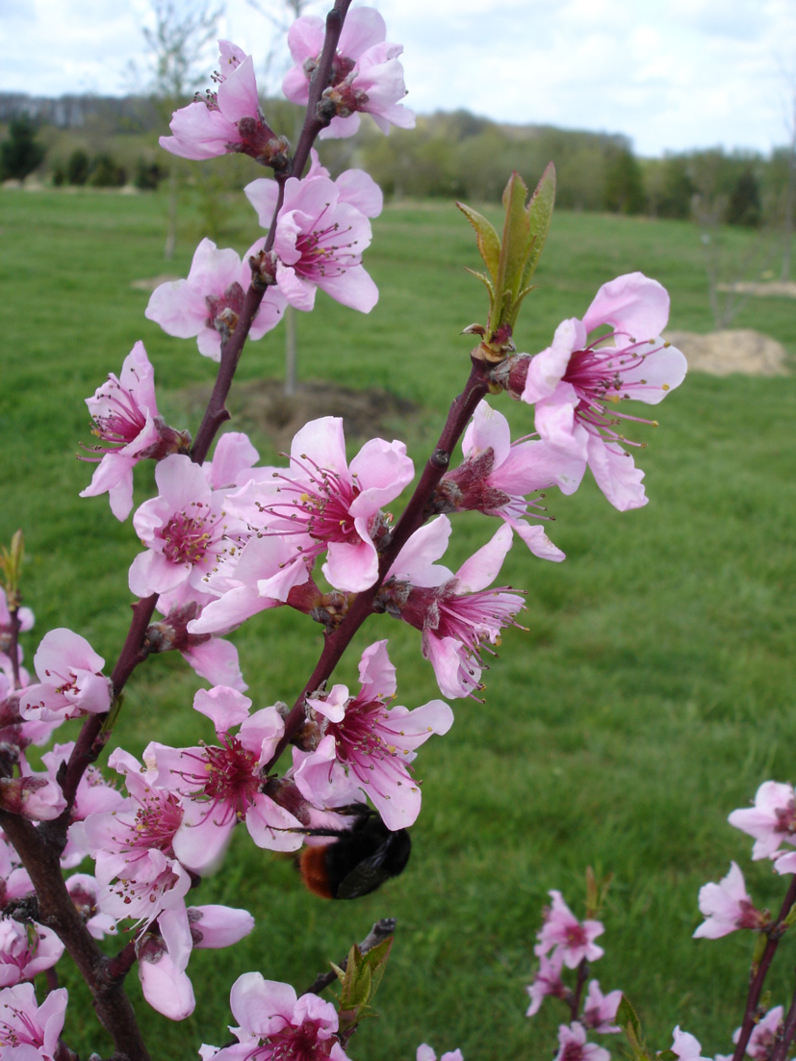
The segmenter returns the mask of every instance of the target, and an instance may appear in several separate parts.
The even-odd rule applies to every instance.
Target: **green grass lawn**
[[[621,986],[637,1007],[654,1049],[668,1048],[675,1023],[697,1035],[706,1055],[729,1052],[731,1031],[740,1023],[752,940],[737,934],[716,942],[693,941],[699,887],[739,861],[758,905],[777,906],[785,889],[766,865],[748,863],[751,841],[725,824],[728,812],[749,802],[763,779],[795,780],[793,435],[795,380],[693,375],[657,411],[660,429],[638,428],[650,504],[640,511],[617,514],[588,480],[574,498],[549,495],[553,537],[569,557],[562,566],[535,560],[517,540],[500,580],[528,590],[525,630],[509,630],[487,679],[486,704],[456,701],[454,729],[423,747],[417,763],[425,797],[408,870],[381,891],[354,903],[325,903],[302,891],[291,862],[255,848],[240,834],[220,874],[203,882],[195,901],[245,906],[258,918],[254,935],[230,951],[196,952],[189,965],[198,1001],[194,1017],[176,1026],[140,1005],[150,1048],[161,1061],[193,1057],[199,1042],[228,1042],[228,987],[237,975],[252,968],[302,990],[383,915],[398,917],[396,944],[377,1002],[381,1017],[361,1029],[348,1048],[354,1058],[411,1060],[423,1040],[440,1052],[460,1046],[467,1061],[550,1058],[565,1009],[549,999],[532,1023],[524,1017],[542,905],[553,887],[582,915],[584,868],[615,875],[604,918],[606,957],[592,969],[605,992]],[[105,499],[79,499],[92,469],[73,458],[90,431],[84,400],[142,338],[155,366],[161,412],[176,426],[197,430],[184,390],[212,379],[214,365],[143,317],[148,295],[130,282],[170,271],[185,276],[200,232],[196,213],[185,209],[176,261],[164,264],[165,197],[10,192],[0,195],[2,306],[2,541],[22,525],[29,555],[24,593],[38,624],[25,640],[28,663],[46,629],[66,625],[87,637],[112,667],[129,621],[127,567],[140,548],[131,526],[114,520]],[[299,319],[300,376],[392,391],[422,407],[406,441],[419,466],[470,366],[463,327],[487,315],[481,286],[463,268],[478,266],[472,230],[450,203],[391,205],[377,221],[366,264],[382,290],[379,304],[367,318],[318,296],[317,310]],[[672,328],[711,329],[698,231],[686,223],[560,213],[515,335],[520,350],[545,347],[562,317],[581,316],[601,283],[636,268],[660,280],[672,293]],[[213,735],[189,707],[198,681],[179,657],[153,658],[132,677],[116,737],[138,755],[150,739],[184,745]],[[234,635],[255,706],[294,700],[318,654],[320,629],[287,609],[258,616]],[[399,701],[413,707],[439,694],[414,632],[383,617],[361,631],[354,649],[385,636],[398,669]],[[734,325],[766,331],[796,355],[793,301],[751,300]],[[110,1047],[86,1016],[90,1003],[67,969],[62,976],[77,1000],[68,1011],[66,1040],[84,1056]],[[247,347],[237,384],[282,373],[280,333]],[[454,569],[496,529],[496,524],[466,517],[445,561]],[[772,1004],[790,1002],[796,949],[787,938],[772,980]],[[258,234],[252,212],[243,204],[230,217],[224,241],[242,252]],[[519,435],[533,427],[529,408],[495,398]],[[358,650],[342,662],[335,680],[355,683]],[[137,501],[153,490],[152,466],[137,474]],[[267,437],[254,432],[264,462],[277,459]],[[749,236],[736,230],[727,236],[740,255]]]

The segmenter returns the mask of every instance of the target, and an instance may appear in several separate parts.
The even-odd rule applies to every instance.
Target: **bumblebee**
[[[352,821],[348,827],[338,830],[308,829],[308,835],[330,837],[329,843],[304,847],[298,859],[298,869],[307,888],[315,894],[325,899],[355,899],[374,891],[389,879],[402,873],[408,862],[411,850],[411,841],[407,829],[389,831],[378,813],[363,804],[357,804],[342,811]]]

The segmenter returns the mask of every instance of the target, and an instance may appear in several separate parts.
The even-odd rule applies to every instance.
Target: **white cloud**
[[[403,42],[409,105],[420,112],[461,107],[502,121],[550,123],[626,133],[644,155],[720,143],[766,150],[785,139],[783,99],[789,96],[784,70],[796,78],[796,6],[792,0],[637,0],[568,0],[552,6],[548,0],[497,0],[490,11],[478,0],[374,0],[387,21],[389,39]],[[0,0],[0,46],[6,58],[0,72],[0,90],[50,95],[84,91],[118,94],[130,88],[123,72],[132,58],[140,63],[145,53],[141,27],[151,9],[147,0],[46,0]],[[273,25],[243,0],[228,0],[222,32],[252,53],[261,67],[273,43]],[[325,5],[318,0],[310,9],[321,14]]]

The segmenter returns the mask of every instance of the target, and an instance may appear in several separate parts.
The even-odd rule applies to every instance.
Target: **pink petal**
[[[504,559],[512,544],[513,538],[510,526],[504,525],[499,529],[488,543],[480,549],[463,564],[456,573],[461,592],[477,592],[489,586],[496,578],[500,571]]]
[[[645,506],[648,502],[642,482],[645,473],[640,469],[636,469],[631,455],[605,442],[599,436],[589,435],[588,442],[588,463],[598,485],[611,504],[621,512]]]
[[[583,318],[583,324],[588,333],[606,323],[630,337],[624,341],[643,341],[660,336],[668,321],[670,300],[665,288],[661,284],[639,272],[622,275],[601,287]]]
[[[386,25],[382,16],[375,8],[365,7],[360,7],[349,10],[341,33],[338,48],[340,54],[351,59],[357,59],[369,48],[385,40],[386,34]]]
[[[252,56],[247,56],[243,62],[219,85],[217,97],[219,109],[228,121],[235,123],[246,117],[259,117],[259,103]]]

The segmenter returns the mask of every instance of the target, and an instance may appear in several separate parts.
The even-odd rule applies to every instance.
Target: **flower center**
[[[164,542],[163,553],[170,562],[177,564],[185,563],[194,565],[200,562],[204,557],[212,537],[205,528],[208,514],[199,512],[194,516],[189,516],[184,511],[174,514],[160,534]],[[197,509],[208,508],[203,502],[193,502]]]
[[[236,281],[229,285],[222,296],[206,295],[205,300],[208,310],[208,315],[205,322],[206,326],[220,331],[225,330],[228,334],[233,332],[243,308],[245,294],[242,285]]]
[[[318,1039],[318,1022],[311,1020],[304,1020],[300,1026],[287,1025],[282,1031],[269,1038],[271,1053],[263,1056],[276,1061],[327,1061],[329,1054],[328,1046],[330,1047],[334,1040],[328,1038],[325,1042]]]
[[[291,267],[300,275],[308,279],[319,277],[329,278],[342,275],[348,267],[359,264],[359,254],[350,248],[356,247],[357,240],[346,243],[339,242],[352,227],[342,230],[338,222],[331,222],[325,228],[321,226],[324,211],[316,221],[317,226],[311,231],[297,236],[296,247],[302,257]]]
[[[93,414],[94,426],[92,433],[101,440],[115,444],[125,445],[135,440],[146,425],[146,418],[129,391],[122,387],[117,378],[110,374],[106,386],[99,397],[109,406],[104,412]]]
[[[139,849],[149,850],[154,848],[164,852],[168,857],[173,857],[172,840],[182,821],[182,812],[174,795],[164,790],[150,789],[148,795],[140,801],[133,824],[127,826],[127,835],[123,843],[126,850]]]
[[[360,540],[349,508],[361,491],[354,480],[348,481],[332,470],[323,468],[305,458],[306,464],[293,460],[305,474],[304,480],[293,480],[285,476],[279,476],[286,485],[279,488],[281,492],[293,492],[298,495],[294,500],[279,504],[264,506],[264,510],[277,517],[283,517],[292,523],[280,533],[306,533],[319,542],[354,543]]]

